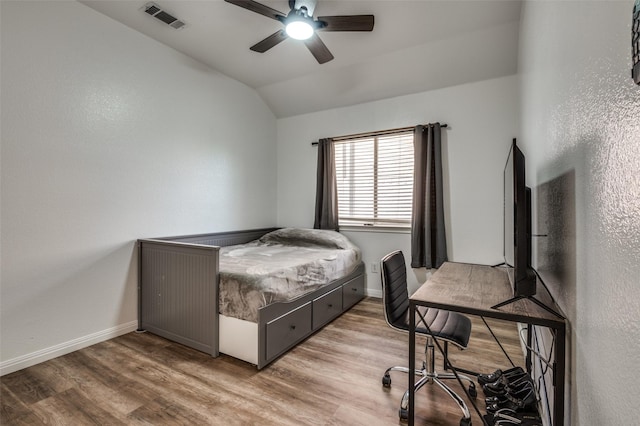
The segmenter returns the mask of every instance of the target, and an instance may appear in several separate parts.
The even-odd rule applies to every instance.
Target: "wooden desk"
[[[498,309],[490,308],[503,301],[510,299],[513,295],[506,268],[481,265],[446,262],[410,297],[409,366],[415,365],[415,346],[416,306],[424,306],[438,308],[451,311],[528,324],[548,327],[555,333],[554,366],[554,396],[553,425],[563,425],[564,418],[565,342],[566,320],[547,311],[530,300],[522,299]],[[409,380],[409,396],[408,419],[409,425],[413,425],[415,408],[413,383],[415,383],[414,369],[410,369]],[[559,311],[544,289],[539,285],[536,297],[545,304]],[[527,354],[527,366],[530,367],[530,358]]]

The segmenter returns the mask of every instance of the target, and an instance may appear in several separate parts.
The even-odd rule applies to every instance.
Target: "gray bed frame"
[[[139,331],[147,331],[204,352],[214,357],[219,356],[219,309],[218,304],[219,264],[219,248],[225,246],[248,243],[278,228],[262,229],[138,240],[139,256]],[[331,282],[319,289],[288,302],[271,303],[258,311],[258,369],[263,368],[278,357],[350,308],[364,297],[366,269],[362,263],[349,276]]]

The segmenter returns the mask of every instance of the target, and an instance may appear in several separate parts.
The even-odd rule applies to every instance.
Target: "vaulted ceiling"
[[[184,28],[177,30],[144,13],[145,0],[83,0],[84,4],[255,89],[278,117],[285,117],[509,75],[517,73],[518,36],[521,0],[446,0],[442,1],[422,0],[318,0],[315,16],[372,14],[376,17],[373,32],[320,32],[320,37],[336,58],[320,66],[302,42],[288,39],[264,53],[251,52],[248,48],[283,27],[281,23],[221,0],[155,0],[156,5],[187,24]],[[288,0],[260,2],[286,14],[289,10]]]

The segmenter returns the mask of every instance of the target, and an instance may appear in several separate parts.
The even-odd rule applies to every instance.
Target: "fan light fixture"
[[[288,36],[294,39],[299,40],[307,40],[313,35],[314,31],[313,27],[309,24],[306,20],[298,18],[299,19],[290,19],[286,25],[285,30]]]
[[[296,40],[301,40],[320,65],[335,59],[316,32],[320,30],[328,32],[349,31],[372,31],[374,26],[374,15],[343,15],[314,17],[314,13],[318,0],[288,0],[290,11],[286,14],[254,0],[224,0],[227,2],[280,22],[283,26],[274,33],[250,47],[251,51],[263,53],[274,47],[289,38]]]

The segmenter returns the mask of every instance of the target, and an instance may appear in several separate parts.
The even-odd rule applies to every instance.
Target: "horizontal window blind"
[[[413,173],[413,131],[401,133],[335,141],[336,172],[338,196],[339,220],[340,225],[380,226],[408,226],[411,220]]]

